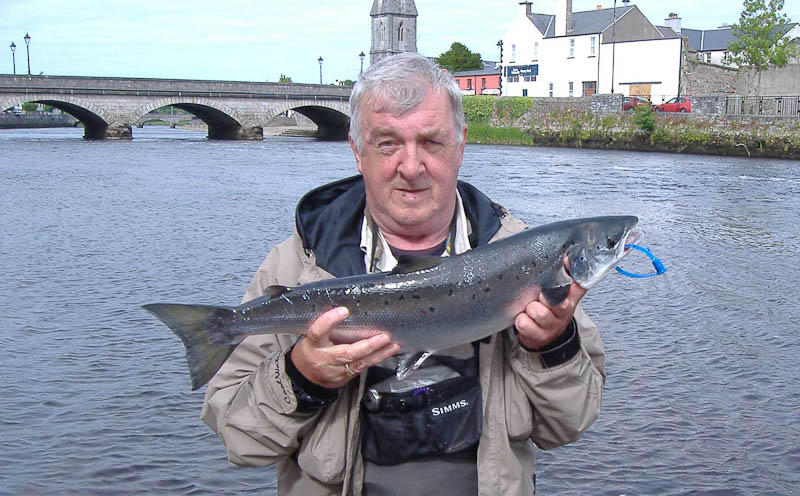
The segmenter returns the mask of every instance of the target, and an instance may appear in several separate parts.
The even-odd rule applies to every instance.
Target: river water
[[[199,419],[203,391],[190,392],[182,343],[138,306],[154,301],[235,304],[270,247],[291,233],[294,204],[307,189],[356,171],[348,144],[272,136],[261,142],[209,142],[201,132],[147,128],[135,130],[133,141],[83,141],[80,129],[0,130],[0,358],[2,362],[0,416],[0,494],[274,494],[274,469],[237,467],[227,462],[223,446]],[[461,175],[530,224],[598,214],[636,214],[645,232],[645,243],[670,269],[664,276],[637,281],[613,273],[584,298],[585,308],[600,328],[606,346],[608,377],[601,416],[582,439],[569,446],[538,454],[537,494],[648,495],[779,495],[800,494],[800,332],[800,300],[796,284],[800,257],[800,162],[612,151],[468,145]],[[625,259],[630,268],[643,268],[642,257]]]

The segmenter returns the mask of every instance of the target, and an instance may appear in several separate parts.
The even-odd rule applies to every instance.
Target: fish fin
[[[412,352],[401,355],[396,370],[396,378],[399,380],[403,380],[414,371],[429,357],[434,353],[431,352]]]
[[[290,292],[293,290],[289,287],[278,285],[270,285],[265,290],[265,294],[271,298],[275,298]]]
[[[231,314],[232,308],[198,305],[164,304],[149,304],[142,307],[163,322],[175,334],[180,338],[186,349],[186,357],[189,368],[192,390],[196,390],[208,382],[220,368],[237,344],[216,344],[212,338],[221,334],[221,319]]]
[[[398,258],[398,263],[391,273],[400,274],[404,274],[416,272],[435,267],[442,263],[444,259],[438,256],[422,256],[418,257],[402,255]]]

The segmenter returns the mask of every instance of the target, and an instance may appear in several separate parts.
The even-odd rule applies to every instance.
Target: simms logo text
[[[462,399],[449,405],[442,407],[435,407],[431,409],[431,413],[433,416],[437,416],[451,412],[468,406],[469,404],[467,400]]]

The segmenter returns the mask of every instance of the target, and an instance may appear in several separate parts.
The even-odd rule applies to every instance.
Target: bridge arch
[[[165,97],[150,102],[137,108],[131,115],[131,123],[138,122],[147,114],[159,108],[170,105],[186,111],[199,118],[208,125],[208,137],[212,139],[240,139],[244,138],[259,139],[263,136],[263,128],[244,125],[245,119],[235,110],[213,99],[192,97]]]
[[[338,140],[343,139],[347,139],[350,118],[349,113],[349,104],[347,101],[341,102],[331,102],[308,99],[276,106],[270,112],[267,120],[271,119],[288,110],[297,112],[309,118],[318,126],[317,137],[324,139]]]
[[[111,123],[102,109],[78,97],[61,94],[32,94],[27,96],[14,96],[0,103],[0,111],[30,102],[48,105],[63,111],[71,115],[84,125],[84,139],[101,139],[107,137],[107,132]]]

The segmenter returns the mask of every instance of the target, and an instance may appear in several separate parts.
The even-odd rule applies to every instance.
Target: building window
[[[552,82],[550,83],[549,84],[549,97],[553,97],[554,84]]]
[[[525,76],[524,79],[525,82],[535,82],[536,80],[536,76],[534,75],[530,76]]]
[[[591,42],[590,49],[590,56],[595,56],[596,54],[596,39],[594,36],[590,38]]]
[[[574,84],[573,82],[569,82],[569,91],[568,95],[569,97],[573,97],[574,95]]]
[[[575,54],[575,40],[574,38],[570,38],[569,45],[569,58],[574,58]]]
[[[513,44],[511,46],[511,58],[510,62],[514,62],[516,59],[516,46],[517,45]]]
[[[398,28],[398,41],[402,42],[404,39],[404,30],[403,23],[401,22]]]
[[[486,78],[484,77],[483,76],[482,81],[481,90],[486,89]]]
[[[539,43],[537,40],[535,43],[534,41],[533,54],[533,59],[534,61],[538,60]]]
[[[467,82],[467,90],[472,90],[472,79],[468,79]]]
[[[706,52],[705,55],[705,62],[707,63],[711,63],[711,52]]]
[[[527,89],[523,89],[522,91],[522,95],[523,97],[527,97],[528,95],[528,91]]]
[[[507,81],[510,82],[519,82],[519,76],[510,76],[512,77],[508,77]]]

